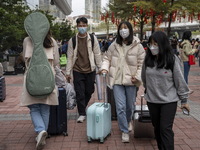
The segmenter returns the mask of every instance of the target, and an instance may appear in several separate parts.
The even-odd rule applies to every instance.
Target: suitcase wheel
[[[103,144],[104,142],[104,138],[100,138],[100,143]]]
[[[64,136],[68,136],[68,133],[64,132],[63,133]]]
[[[91,137],[88,136],[88,143],[91,143],[92,141]]]

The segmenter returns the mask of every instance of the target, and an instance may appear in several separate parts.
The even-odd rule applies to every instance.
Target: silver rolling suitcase
[[[143,104],[144,95],[141,95],[141,105],[136,105],[133,117],[134,125],[134,137],[137,138],[153,138],[155,137],[154,132],[154,128],[151,122],[150,114],[149,113],[148,106]]]

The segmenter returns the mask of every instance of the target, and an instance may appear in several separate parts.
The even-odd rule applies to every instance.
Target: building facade
[[[101,0],[85,0],[85,14],[90,16],[94,23],[98,23],[100,20],[101,5]]]
[[[70,15],[72,11],[72,0],[25,0],[25,4],[26,4],[32,9],[40,9],[44,11],[48,11],[50,14],[51,15],[57,19],[57,21],[61,21],[66,18],[66,15]]]

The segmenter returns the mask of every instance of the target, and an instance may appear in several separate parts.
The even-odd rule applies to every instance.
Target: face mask
[[[87,27],[78,27],[78,29],[79,33],[84,34],[87,32]]]
[[[155,46],[153,45],[149,48],[152,54],[153,55],[157,55],[159,53],[159,49],[158,46]]]
[[[119,32],[122,38],[124,39],[128,37],[129,35],[129,29],[121,29]]]
[[[110,41],[114,40],[112,39],[114,38],[109,38]]]

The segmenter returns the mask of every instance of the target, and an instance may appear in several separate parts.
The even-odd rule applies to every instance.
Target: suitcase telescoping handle
[[[145,123],[150,123],[151,122],[150,115],[149,114],[145,114],[143,110],[143,103],[144,95],[141,95],[141,116],[139,117],[139,121]]]
[[[144,95],[141,95],[141,116],[143,116],[143,103]]]
[[[106,78],[107,74],[105,73],[102,74],[103,80],[103,95],[104,103],[108,103],[107,96],[107,85]]]

